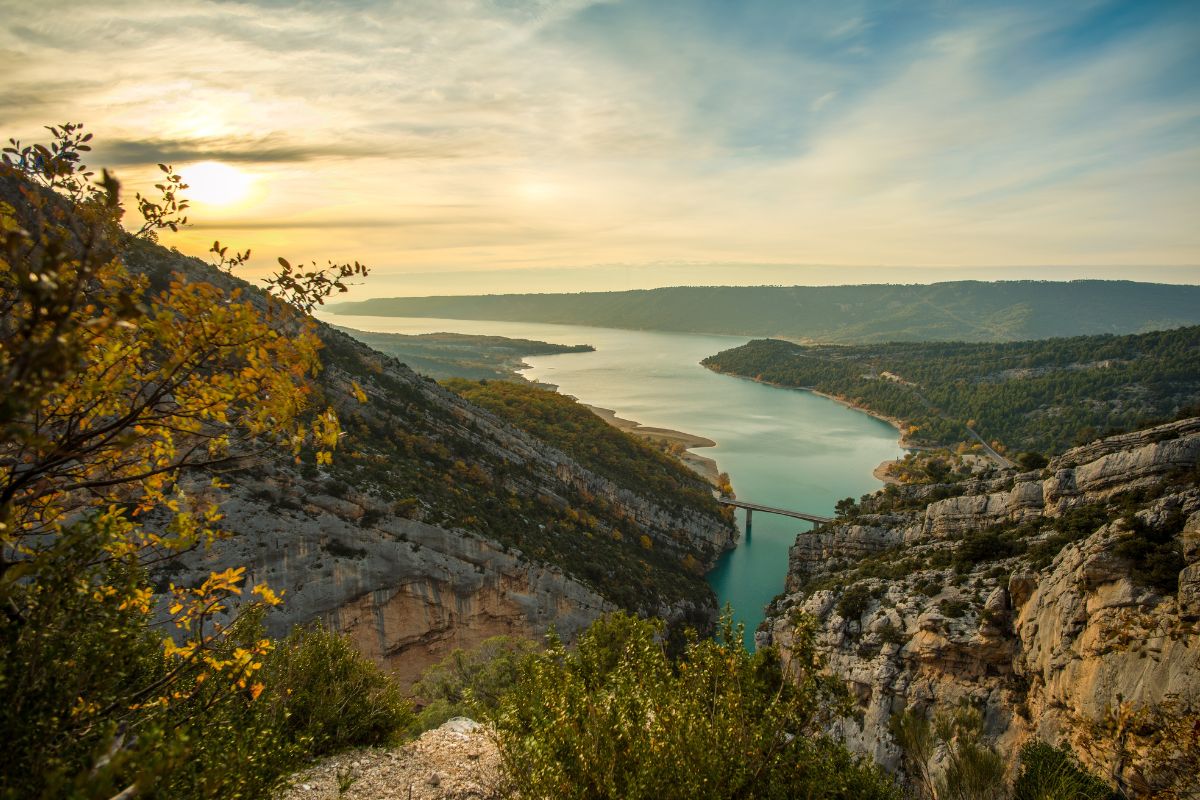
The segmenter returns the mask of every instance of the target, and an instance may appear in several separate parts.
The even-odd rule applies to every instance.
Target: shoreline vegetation
[[[1200,384],[1194,365],[1194,351],[1200,344],[1200,326],[1119,336],[1105,335],[984,344],[957,342],[897,342],[867,346],[799,345],[776,339],[758,339],[708,357],[701,363],[718,372],[851,399],[855,405],[894,425],[899,422],[908,436],[901,446],[915,449],[914,444],[951,448],[978,443],[998,466],[1011,466],[1011,454],[1053,455],[1109,431],[1129,430],[1172,418],[1194,405]]]
[[[624,432],[641,438],[683,448],[675,454],[679,460],[714,486],[719,487],[719,471],[717,462],[713,459],[690,451],[694,448],[715,447],[717,442],[697,435],[670,429],[644,426],[637,422],[619,417],[614,410],[603,408],[585,403],[576,399],[583,406],[610,425]]]

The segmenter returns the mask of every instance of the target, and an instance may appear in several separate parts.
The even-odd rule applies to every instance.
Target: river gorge
[[[901,455],[897,430],[885,422],[812,393],[782,389],[711,372],[698,364],[705,356],[746,343],[746,337],[640,331],[536,323],[337,315],[328,318],[336,324],[365,331],[411,334],[449,332],[527,338],[559,344],[591,344],[593,352],[526,357],[528,379],[558,386],[559,391],[643,425],[682,431],[715,441],[717,446],[697,451],[716,460],[720,470],[728,473],[737,496],[753,503],[830,516],[837,500],[874,491],[882,485],[871,473],[880,462]],[[807,522],[761,513],[755,516],[751,535],[744,534],[744,512],[737,512],[743,535],[736,549],[726,554],[707,577],[721,604],[732,604],[737,619],[746,625],[746,645],[753,647],[753,631],[763,619],[763,606],[783,590],[790,547],[799,531],[812,527]]]

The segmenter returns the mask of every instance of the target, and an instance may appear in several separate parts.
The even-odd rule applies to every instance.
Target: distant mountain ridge
[[[822,287],[680,287],[614,292],[382,298],[331,305],[328,309],[336,314],[456,318],[569,324],[619,328],[776,337],[831,343],[872,343],[890,341],[1013,341],[1075,335],[1137,333],[1200,323],[1200,286],[1144,283],[1131,281],[1078,280],[1069,282],[1029,281],[984,282],[963,281],[928,284],[881,284]]]

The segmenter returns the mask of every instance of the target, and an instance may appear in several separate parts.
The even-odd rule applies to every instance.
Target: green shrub
[[[938,603],[939,612],[946,618],[961,618],[971,606],[967,601],[957,599],[953,600],[949,599],[945,599]]]
[[[983,718],[978,709],[964,705],[952,711],[943,711],[934,716],[934,729],[937,737],[945,745],[947,758],[945,774],[939,782],[938,797],[948,800],[1005,800],[1007,793],[1004,779],[1005,765],[1003,760],[983,739]]]
[[[1025,745],[1020,752],[1020,773],[1013,787],[1012,800],[1116,800],[1117,794],[1101,780],[1085,771],[1074,756],[1067,748],[1058,749],[1044,742],[1035,740]]]
[[[1005,765],[1001,757],[983,741],[983,717],[977,709],[965,705],[951,710],[942,710],[935,714],[932,722],[923,714],[908,709],[891,717],[888,730],[901,750],[903,769],[919,796],[943,798],[949,800],[1005,800],[1007,793],[1004,779]],[[940,752],[944,758],[944,774],[935,780],[932,768],[935,756]]]
[[[1015,459],[1022,469],[1027,471],[1044,468],[1048,465],[1049,461],[1043,454],[1030,451],[1021,453]]]
[[[671,662],[661,642],[662,624],[617,614],[593,623],[571,652],[553,639],[547,653],[526,659],[516,690],[506,694],[493,718],[511,788],[525,798],[783,798],[899,798],[898,789],[876,768],[860,762],[820,731],[834,708],[833,682],[820,676],[812,644],[812,621],[797,631],[792,664],[797,681],[787,679],[777,649],[764,648],[751,655],[743,649],[741,633],[725,620],[721,640],[691,638],[678,662]]]
[[[273,712],[280,731],[290,739],[304,744],[308,756],[322,755],[351,747],[380,744],[393,741],[412,724],[414,717],[412,706],[398,685],[353,646],[347,638],[320,626],[295,629],[286,639],[279,641],[265,660],[260,679],[268,688],[261,699],[263,713]]]
[[[932,597],[940,593],[945,586],[941,581],[933,579],[924,579],[917,583],[914,589],[918,592],[928,597]]]
[[[909,782],[927,796],[934,796],[937,790],[929,768],[937,744],[931,724],[925,716],[910,709],[905,710],[892,715],[889,720],[889,731],[901,752],[901,764]]]
[[[1026,545],[1013,536],[1006,536],[1004,531],[992,529],[966,535],[955,550],[952,560],[955,571],[960,574],[967,572],[980,564],[1018,555],[1024,551]]]
[[[1184,520],[1182,513],[1177,510],[1169,515],[1158,525],[1149,525],[1134,515],[1126,516],[1125,522],[1130,531],[1117,544],[1114,550],[1115,555],[1131,563],[1131,576],[1135,582],[1151,587],[1165,594],[1175,594],[1178,590],[1178,574],[1186,565],[1178,535],[1183,528]]]
[[[890,620],[883,623],[878,630],[878,634],[880,641],[886,644],[902,645],[907,641],[903,630],[895,626]]]
[[[84,523],[64,530],[59,542],[43,553],[34,581],[0,581],[5,606],[20,612],[0,614],[0,726],[4,742],[4,757],[0,761],[0,797],[13,800],[32,797],[107,798],[125,789],[127,776],[136,769],[151,772],[165,770],[179,755],[182,743],[149,719],[137,731],[137,739],[119,738],[119,728],[129,728],[128,687],[151,686],[163,676],[162,647],[137,617],[94,591],[101,585],[128,587],[139,585],[137,570],[114,560],[88,568],[82,566],[100,560],[107,534]],[[113,749],[112,759],[103,767],[95,768],[99,758]],[[32,565],[12,565],[4,578]],[[102,716],[97,712],[111,708],[114,713]]]
[[[836,608],[839,615],[844,619],[850,621],[858,621],[871,605],[872,594],[869,588],[862,584],[854,584],[844,591],[838,601]]]
[[[498,636],[487,639],[472,651],[457,649],[440,662],[428,668],[413,689],[415,695],[427,703],[416,718],[415,733],[433,729],[452,717],[482,715],[498,707],[501,697],[517,684],[524,659],[537,650],[535,644],[529,640],[508,636]]]

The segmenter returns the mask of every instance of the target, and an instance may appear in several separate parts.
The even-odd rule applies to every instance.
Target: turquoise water
[[[637,331],[529,323],[329,315],[327,321],[356,329],[400,333],[454,332],[527,338],[562,344],[591,344],[596,352],[527,357],[527,378],[557,385],[560,391],[648,426],[670,428],[710,438],[719,445],[695,451],[716,460],[720,469],[729,473],[737,496],[746,501],[830,516],[838,499],[856,497],[881,487],[871,472],[881,461],[901,455],[897,431],[884,422],[811,393],[777,388],[713,373],[697,363],[706,356],[747,342],[746,337]],[[708,578],[722,605],[728,601],[746,627],[746,643],[751,646],[753,630],[763,619],[763,607],[783,589],[788,550],[798,532],[810,529],[809,523],[759,512],[754,515],[752,534],[722,558]],[[744,512],[738,511],[739,526],[744,526]]]

